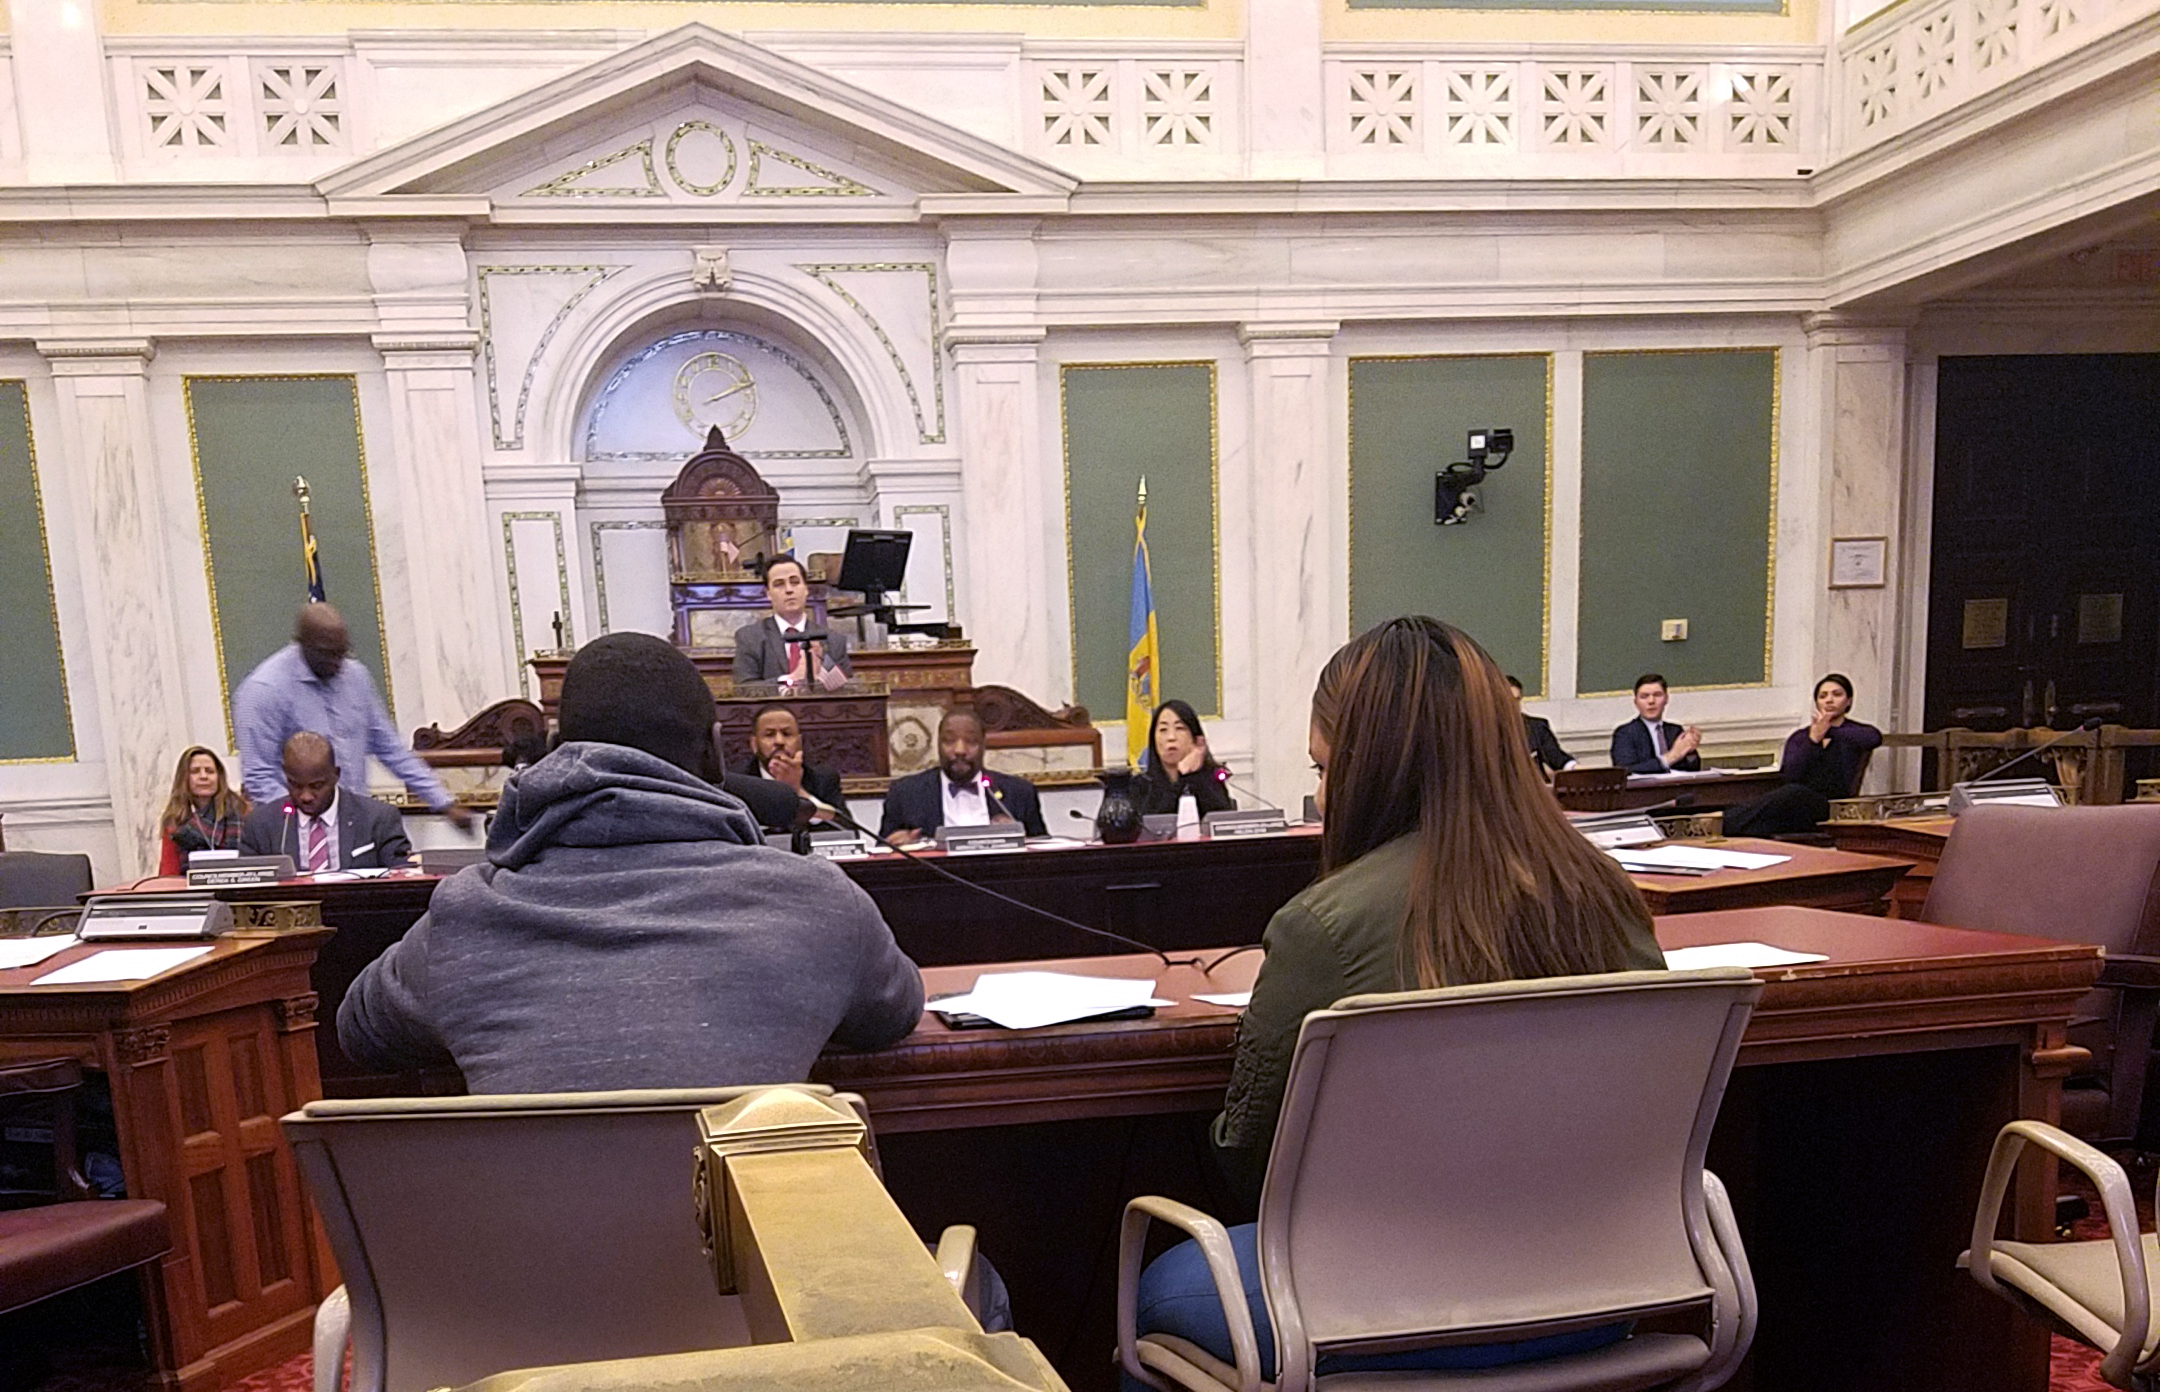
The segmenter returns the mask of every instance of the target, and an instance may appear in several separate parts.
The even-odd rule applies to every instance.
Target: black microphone
[[[2072,730],[2061,732],[2049,740],[2022,753],[1991,770],[1981,774],[1968,782],[1980,782],[1996,778],[2007,770],[2043,753],[2076,734],[2098,731],[2104,723],[2101,717],[2095,716],[2088,719]]]
[[[1140,940],[1077,922],[965,879],[901,847],[895,846],[891,848],[919,866],[966,888],[1072,929],[1119,943],[1155,955],[1167,966],[1199,966],[1198,957],[1175,961],[1159,948]],[[876,842],[878,838],[843,809],[833,809],[831,820]]]
[[[1246,794],[1261,804],[1264,808],[1282,813],[1287,817],[1288,813],[1285,809],[1262,796],[1245,784],[1236,780],[1227,766],[1217,765],[1215,775],[1218,781]]]

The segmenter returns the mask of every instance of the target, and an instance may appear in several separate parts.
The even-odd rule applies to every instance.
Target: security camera
[[[1514,447],[1513,431],[1505,428],[1484,428],[1469,430],[1466,442],[1467,461],[1458,461],[1437,472],[1435,478],[1435,521],[1438,526],[1461,525],[1481,506],[1479,495],[1474,490],[1490,472],[1504,466]]]

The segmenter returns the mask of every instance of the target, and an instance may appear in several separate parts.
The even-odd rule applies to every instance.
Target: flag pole
[[[303,561],[309,601],[319,603],[326,602],[326,592],[321,573],[317,544],[312,532],[310,511],[311,491],[305,476],[295,476],[291,489],[298,501],[300,529],[303,548]]]

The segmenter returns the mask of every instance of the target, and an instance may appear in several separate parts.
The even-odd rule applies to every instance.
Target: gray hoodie
[[[402,1071],[454,1059],[475,1094],[801,1082],[828,1040],[863,1050],[891,1045],[917,1025],[923,1006],[923,984],[868,896],[832,864],[768,848],[740,801],[665,761],[626,746],[566,742],[507,785],[488,837],[488,858],[438,885],[426,915],[361,974],[339,1008],[337,1025],[344,1052],[365,1066]]]

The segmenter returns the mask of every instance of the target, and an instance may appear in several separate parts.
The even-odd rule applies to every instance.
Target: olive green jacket
[[[1224,1111],[1215,1120],[1212,1137],[1227,1173],[1247,1201],[1257,1201],[1285,1092],[1290,1062],[1305,1016],[1352,995],[1399,991],[1398,946],[1416,854],[1416,839],[1407,835],[1386,844],[1306,889],[1273,916],[1263,936],[1265,959],[1239,1027],[1234,1068]],[[1628,925],[1628,969],[1663,969],[1665,961],[1646,923]]]

